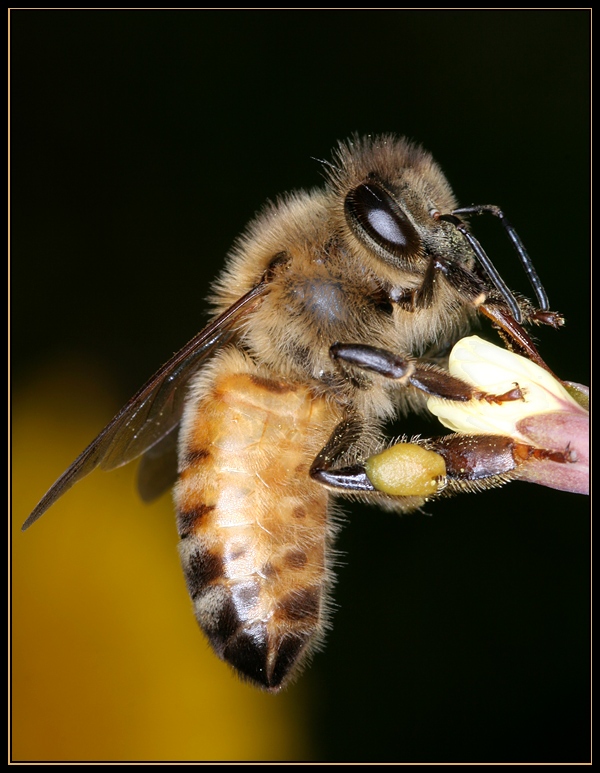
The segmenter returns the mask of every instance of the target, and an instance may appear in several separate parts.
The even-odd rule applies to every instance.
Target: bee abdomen
[[[307,648],[311,650],[322,629],[327,604],[326,591],[327,586],[323,550],[316,546],[313,552],[321,553],[319,566],[312,565],[309,585],[302,586],[305,567],[304,550],[291,548],[281,570],[284,576],[275,578],[271,567],[266,566],[266,572],[235,576],[234,572],[216,552],[207,549],[197,537],[189,536],[182,541],[180,548],[188,590],[194,603],[196,617],[217,654],[232,665],[243,675],[267,689],[277,690],[302,659]],[[284,586],[296,586],[286,592]]]
[[[308,477],[308,468],[338,419],[323,398],[315,398],[307,388],[259,375],[241,353],[233,351],[220,359],[210,380],[203,376],[197,381],[184,415],[180,453],[180,478],[175,490],[182,562],[196,617],[217,654],[246,678],[264,688],[277,691],[322,638],[327,615],[327,593],[330,583],[330,544],[333,531],[327,514],[328,493]]]

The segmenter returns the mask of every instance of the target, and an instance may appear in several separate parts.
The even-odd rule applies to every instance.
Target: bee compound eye
[[[368,182],[358,186],[348,193],[345,200],[345,213],[350,226],[359,238],[368,243],[372,242],[385,251],[397,257],[405,257],[418,249],[419,238],[414,228],[395,200],[378,183]]]

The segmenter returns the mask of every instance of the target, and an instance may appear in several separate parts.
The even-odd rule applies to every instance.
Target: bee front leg
[[[542,308],[537,309],[524,298],[516,299],[493,268],[495,290],[490,291],[490,287],[480,277],[457,262],[432,255],[424,277],[421,287],[410,294],[410,308],[430,308],[434,302],[437,285],[440,275],[460,294],[461,298],[491,320],[509,349],[515,349],[542,367],[551,372],[539,354],[530,336],[523,327],[524,324],[547,325],[557,329],[564,325],[564,318],[559,312],[549,311],[545,294],[530,261],[527,270],[539,292],[539,299],[542,303]],[[391,300],[397,302],[408,301],[403,296],[397,297],[392,296]]]

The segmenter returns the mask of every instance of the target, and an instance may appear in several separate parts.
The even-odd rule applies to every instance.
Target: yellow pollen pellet
[[[446,475],[445,461],[442,456],[417,445],[409,443],[399,443],[382,452],[367,459],[365,466],[366,473],[369,479],[378,491],[392,495],[401,496],[428,496],[437,492],[440,478]]]

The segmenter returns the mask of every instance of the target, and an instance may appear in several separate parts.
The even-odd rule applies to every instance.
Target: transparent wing
[[[175,484],[178,474],[178,465],[177,450],[179,433],[176,425],[159,441],[144,453],[140,461],[137,472],[137,486],[141,499],[147,503],[153,501]]]
[[[23,525],[22,530],[27,529],[73,485],[99,466],[103,469],[110,470],[128,463],[148,450],[172,432],[180,421],[186,391],[184,387],[206,357],[232,337],[234,324],[243,316],[253,309],[265,293],[267,285],[264,279],[201,331],[152,376],[59,478],[42,498]]]

